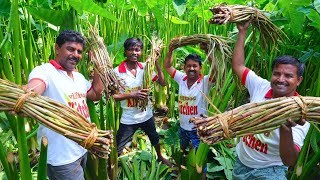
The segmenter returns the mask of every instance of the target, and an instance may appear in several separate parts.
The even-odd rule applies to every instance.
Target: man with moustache
[[[169,50],[165,60],[164,67],[171,77],[178,83],[179,87],[179,92],[178,97],[180,125],[178,130],[178,134],[180,139],[180,148],[183,153],[186,153],[186,149],[190,146],[190,150],[193,148],[197,149],[200,143],[200,140],[195,129],[194,128],[194,124],[189,122],[190,118],[195,117],[200,117],[200,114],[207,114],[207,102],[205,98],[201,92],[207,95],[215,80],[214,78],[208,75],[204,76],[201,74],[202,64],[202,60],[200,56],[196,54],[190,54],[185,57],[184,66],[184,72],[179,71],[175,69],[172,65],[173,60],[172,56],[174,49],[169,46]],[[207,52],[206,44],[201,43],[199,47]],[[211,62],[210,55],[208,60]]]
[[[94,101],[99,100],[104,89],[102,82],[95,71],[92,83],[86,80],[85,77],[76,70],[76,66],[81,59],[85,43],[84,37],[79,33],[72,30],[67,30],[60,33],[56,39],[55,50],[56,57],[48,63],[38,66],[30,73],[27,88],[35,92],[40,95],[46,96],[70,107],[75,109],[90,121],[90,117],[86,100],[88,99]],[[37,136],[39,145],[43,136],[47,136],[48,140],[47,171],[49,179],[54,180],[84,180],[84,173],[87,157],[87,150],[82,147],[75,142],[49,129],[42,125],[39,125]]]
[[[308,131],[310,124],[304,120],[299,121],[299,125],[289,119],[288,122],[282,125],[277,129],[267,133],[247,135],[241,138],[236,148],[238,156],[233,171],[233,179],[281,179],[285,180],[286,176],[287,166],[294,166],[297,161],[299,153],[303,145],[304,139]],[[301,82],[303,78],[302,76],[305,66],[298,60],[291,56],[282,56],[278,57],[273,61],[272,68],[272,74],[270,82],[258,76],[244,65],[244,44],[246,37],[246,32],[251,21],[251,20],[243,24],[237,24],[238,31],[238,38],[235,47],[231,63],[233,71],[241,80],[242,84],[248,89],[250,96],[250,102],[261,102],[273,98],[293,96],[297,96],[296,88]]]

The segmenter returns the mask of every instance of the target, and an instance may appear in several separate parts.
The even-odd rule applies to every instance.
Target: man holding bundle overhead
[[[117,143],[118,155],[121,154],[126,144],[132,141],[132,137],[136,131],[140,128],[147,134],[150,140],[156,151],[158,158],[158,160],[171,167],[173,164],[162,156],[159,143],[159,136],[156,131],[151,104],[149,100],[146,109],[142,110],[137,107],[138,100],[143,100],[147,98],[149,93],[149,89],[141,89],[143,81],[143,74],[146,73],[145,68],[146,63],[140,63],[139,60],[141,58],[143,46],[143,42],[138,38],[128,38],[124,43],[124,53],[126,58],[119,66],[114,69],[114,72],[122,79],[123,79],[126,86],[125,92],[121,92],[118,94],[113,95],[113,97],[116,101],[120,101],[121,105],[123,111],[121,116],[119,128],[117,132],[116,139]],[[155,64],[158,74],[154,74],[153,81],[157,81],[160,85],[165,86],[166,84],[163,73],[160,66],[156,59]]]
[[[29,78],[28,88],[40,95],[46,96],[70,107],[75,109],[90,121],[90,117],[86,100],[88,99],[94,101],[99,100],[104,89],[103,85],[97,73],[94,74],[92,85],[85,79],[83,75],[76,71],[76,66],[82,58],[83,51],[85,44],[85,39],[81,34],[72,30],[67,30],[60,33],[56,39],[55,50],[56,57],[48,63],[38,66],[30,73]],[[48,139],[47,172],[49,179],[78,180],[84,179],[84,173],[87,157],[87,150],[82,147],[75,142],[39,124],[38,135],[38,144],[41,144],[41,138],[45,135]]]
[[[197,131],[193,129],[195,124],[189,122],[190,118],[195,116],[200,117],[200,114],[207,114],[207,102],[203,94],[207,95],[211,86],[213,85],[214,79],[208,75],[204,76],[201,74],[202,64],[202,60],[200,56],[196,54],[190,54],[185,57],[184,66],[184,72],[179,71],[175,69],[172,65],[173,60],[172,56],[174,49],[169,45],[169,50],[166,57],[164,66],[166,70],[169,74],[179,85],[179,92],[178,97],[180,125],[178,131],[179,136],[180,140],[180,148],[185,154],[187,148],[190,147],[190,149],[195,148],[197,149],[200,143],[200,140],[197,134]],[[206,44],[200,44],[201,49],[207,50],[206,48]]]
[[[303,145],[304,139],[308,131],[310,124],[303,119],[297,124],[290,119],[279,128],[268,133],[247,135],[241,138],[236,148],[238,156],[233,171],[233,179],[286,179],[287,166],[294,166],[297,161],[299,153]],[[273,98],[293,96],[297,96],[298,94],[296,90],[303,78],[302,76],[305,66],[292,56],[281,56],[276,58],[272,64],[272,74],[270,82],[258,76],[244,65],[244,44],[246,37],[246,33],[251,21],[250,19],[249,21],[243,24],[237,24],[238,31],[238,38],[235,47],[232,59],[232,68],[234,73],[240,78],[243,85],[248,89],[250,96],[250,102],[261,102]]]

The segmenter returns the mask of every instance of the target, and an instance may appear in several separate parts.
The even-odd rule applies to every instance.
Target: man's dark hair
[[[185,65],[188,60],[192,60],[198,62],[201,67],[202,65],[202,60],[200,56],[194,53],[193,54],[189,54],[187,57],[186,55],[184,63]]]
[[[298,59],[292,56],[286,55],[282,56],[280,56],[274,59],[273,63],[272,64],[272,70],[280,64],[289,64],[295,66],[297,69],[297,73],[298,77],[302,76],[305,68],[305,64],[301,63]]]
[[[61,32],[56,39],[56,43],[60,48],[64,43],[69,42],[74,42],[81,43],[83,46],[84,49],[85,45],[85,40],[84,38],[80,33],[73,30],[65,30]]]
[[[143,48],[143,41],[142,43],[141,39],[137,38],[128,38],[124,43],[124,48],[125,50],[129,50],[130,47],[135,46],[139,46],[142,50]]]

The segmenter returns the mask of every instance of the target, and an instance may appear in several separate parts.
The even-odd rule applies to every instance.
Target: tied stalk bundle
[[[23,113],[29,117],[34,118],[41,124],[46,127],[74,141],[94,154],[102,158],[107,158],[110,153],[110,147],[113,143],[113,134],[112,130],[99,130],[94,123],[90,123],[87,119],[75,110],[65,105],[55,101],[47,97],[40,96],[30,90],[26,90],[20,86],[6,80],[0,79],[0,111],[7,111],[9,112],[14,111],[17,113]]]
[[[150,54],[147,59],[143,76],[143,83],[141,88],[144,89],[150,89],[151,84],[155,65],[155,62],[159,57],[160,50],[164,47],[163,41],[155,35],[153,35],[150,41],[152,48]],[[148,98],[141,100],[140,98],[137,102],[137,108],[143,111],[145,110],[148,104]]]
[[[212,11],[213,17],[209,21],[209,23],[214,24],[218,24],[220,25],[228,23],[238,23],[245,22],[252,18],[253,18],[252,22],[253,26],[259,30],[260,34],[260,39],[262,47],[267,48],[269,43],[272,42],[275,46],[275,44],[279,44],[278,39],[285,43],[285,40],[288,38],[284,32],[271,22],[271,20],[260,10],[254,7],[245,6],[239,5],[225,5],[224,4],[210,8],[211,13]]]
[[[90,50],[89,53],[89,57],[94,66],[97,71],[99,76],[103,83],[105,88],[106,97],[107,99],[114,94],[118,94],[120,90],[124,90],[125,89],[125,85],[123,81],[114,73],[113,68],[113,59],[111,59],[108,53],[106,46],[104,45],[103,38],[99,36],[99,35],[96,29],[94,28],[89,24],[88,32],[88,36],[87,40],[89,45]]]
[[[268,132],[278,128],[283,124],[286,123],[289,118],[296,122],[302,119],[308,120],[309,122],[320,123],[320,97],[296,96],[291,97],[286,97],[276,98],[262,102],[256,103],[249,103],[238,107],[234,109],[221,114],[214,115],[214,116],[205,118],[195,117],[189,120],[192,122],[200,121],[204,120],[205,122],[198,127],[197,130],[199,136],[206,144],[214,144],[227,139],[253,134],[258,134]]]
[[[217,88],[219,88],[223,86],[224,81],[226,78],[226,72],[228,72],[227,67],[227,58],[230,58],[232,54],[232,51],[229,45],[231,42],[231,40],[225,37],[209,34],[196,34],[194,35],[188,36],[184,36],[173,38],[170,42],[169,48],[171,49],[175,49],[183,46],[200,44],[201,43],[206,45],[207,47],[207,53],[209,61],[212,61],[211,64],[209,72],[210,72],[209,76],[211,80],[211,78],[215,77],[216,81],[215,83]]]

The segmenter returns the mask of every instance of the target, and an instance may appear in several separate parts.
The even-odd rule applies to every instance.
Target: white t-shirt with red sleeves
[[[241,138],[239,143],[237,144],[236,149],[239,158],[242,163],[247,166],[251,168],[263,168],[271,166],[279,166],[283,165],[280,155],[279,148],[280,136],[279,128],[267,133],[247,135]],[[262,102],[272,98],[272,88],[271,90],[270,82],[256,75],[252,70],[246,69],[243,74],[242,78],[242,82],[248,90],[250,95],[250,102]],[[300,151],[301,147],[303,146],[303,142],[306,135],[310,126],[310,125],[307,121],[304,126],[297,125],[292,128],[293,140],[298,151]],[[295,95],[299,95],[296,92]]]
[[[200,117],[200,114],[207,114],[207,102],[205,98],[202,94],[201,92],[203,92],[207,97],[210,87],[214,84],[210,82],[209,81],[209,76],[205,76],[203,77],[200,73],[200,77],[189,89],[187,83],[187,78],[188,78],[186,74],[179,71],[175,70],[172,77],[179,85],[178,103],[179,107],[178,106],[180,122],[180,127],[184,129],[189,131],[193,130],[194,124],[189,122],[190,118],[195,117]]]
[[[83,75],[77,72],[73,71],[73,79],[68,76],[66,71],[63,70],[61,66],[57,64],[54,60],[49,61],[51,62],[36,67],[32,71],[29,76],[29,82],[35,79],[41,80],[46,85],[45,90],[42,96],[46,96],[52,99],[75,109],[90,121],[90,117],[88,107],[86,103],[86,95],[89,90],[91,86],[90,82],[85,79]],[[41,138],[45,135],[48,139],[48,146],[47,163],[55,166],[59,166],[68,164],[74,162],[82,156],[88,151],[82,147],[75,142],[49,129],[42,125],[40,125],[37,133],[38,143],[40,146],[41,142]]]
[[[153,115],[150,101],[148,99],[148,104],[145,110],[144,111],[137,108],[137,100],[132,98],[128,99],[127,99],[120,101],[120,102],[122,109],[122,113],[120,121],[123,124],[129,125],[141,123],[146,121],[150,119]],[[141,89],[143,81],[144,68],[146,64],[144,63],[137,62],[136,75],[135,77],[131,72],[126,69],[126,64],[125,66],[126,61],[123,61],[118,67],[114,68],[114,71],[119,77],[121,79],[125,82],[126,88],[125,87],[125,92],[119,92],[124,94],[137,91]],[[153,81],[157,80],[158,76],[154,73],[153,72],[153,77],[152,81]]]

